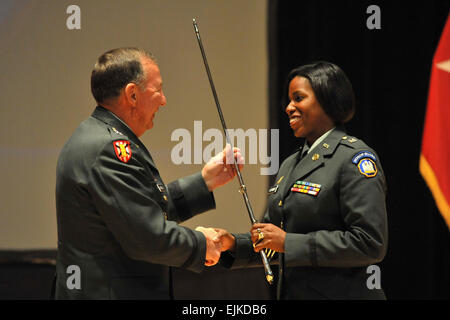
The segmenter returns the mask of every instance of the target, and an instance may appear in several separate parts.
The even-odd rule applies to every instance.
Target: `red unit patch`
[[[113,144],[115,153],[118,159],[123,162],[126,163],[131,159],[132,152],[131,151],[130,142],[126,140],[117,140],[113,142]]]

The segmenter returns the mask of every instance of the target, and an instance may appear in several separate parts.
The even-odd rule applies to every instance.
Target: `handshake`
[[[217,228],[206,228],[199,226],[195,230],[203,233],[206,239],[206,251],[205,266],[212,266],[218,263],[222,251],[233,250],[235,246],[235,240],[234,236],[227,231],[223,229]]]
[[[252,225],[250,233],[255,253],[264,250],[270,259],[273,256],[275,252],[284,252],[284,248],[286,233],[284,230],[277,226],[269,223],[256,223]],[[220,258],[221,252],[235,249],[235,237],[226,230],[218,228],[206,228],[199,226],[195,230],[203,233],[206,239],[207,246],[205,266],[211,266],[216,265]]]

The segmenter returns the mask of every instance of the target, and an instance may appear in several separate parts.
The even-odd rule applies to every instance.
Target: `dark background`
[[[356,97],[356,115],[346,126],[348,133],[362,139],[378,153],[388,182],[387,202],[389,229],[389,244],[387,256],[380,265],[382,285],[388,299],[450,299],[450,232],[436,206],[429,190],[419,172],[419,160],[432,59],[449,12],[449,1],[269,1],[269,62],[270,128],[280,128],[280,162],[299,147],[299,141],[293,137],[286,115],[280,110],[286,77],[292,68],[318,60],[330,61],[340,66],[346,73],[353,85]],[[369,30],[366,26],[367,6],[377,4],[381,10],[381,30]],[[442,145],[443,150],[450,147]]]
[[[389,248],[385,260],[380,264],[382,284],[388,299],[450,299],[450,232],[436,206],[429,190],[419,173],[419,157],[432,59],[450,8],[450,1],[376,1],[269,1],[268,10],[270,127],[280,129],[280,162],[298,147],[299,141],[294,139],[280,104],[286,77],[292,68],[318,60],[327,60],[340,66],[346,73],[353,85],[356,96],[357,110],[355,117],[347,126],[348,133],[362,139],[376,150],[381,160],[388,183]],[[265,283],[262,268],[228,271],[217,265],[200,275],[178,269],[174,270],[174,291],[176,299],[267,299],[271,297],[269,289]],[[48,299],[54,268],[55,251],[40,251],[8,252],[0,252],[0,299]],[[381,30],[369,30],[366,26],[367,6],[377,4],[381,10]],[[442,146],[443,150],[450,146]]]

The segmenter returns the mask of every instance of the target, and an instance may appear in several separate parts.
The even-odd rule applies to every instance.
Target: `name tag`
[[[157,183],[157,187],[160,192],[162,193],[166,192],[166,188],[165,187],[163,184]]]

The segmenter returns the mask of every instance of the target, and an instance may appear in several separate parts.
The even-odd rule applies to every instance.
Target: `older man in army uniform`
[[[177,223],[215,207],[212,191],[231,180],[235,174],[231,166],[225,163],[225,151],[215,157],[198,173],[176,181],[166,186],[163,182],[149,152],[139,138],[152,127],[155,114],[166,102],[159,68],[151,54],[143,50],[135,48],[119,48],[107,52],[99,57],[91,76],[91,89],[98,106],[89,118],[81,123],[62,149],[57,166],[56,197],[58,232],[58,250],[56,288],[56,299],[171,299],[170,267],[175,266],[198,272],[202,270],[204,265],[214,265],[219,260],[221,245],[212,229],[198,228],[196,232]],[[71,271],[78,271],[78,283],[72,284]],[[234,150],[235,156],[240,157],[239,150]]]

